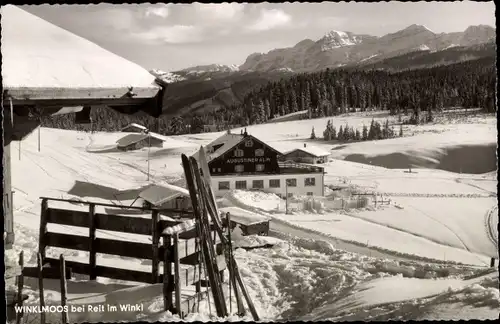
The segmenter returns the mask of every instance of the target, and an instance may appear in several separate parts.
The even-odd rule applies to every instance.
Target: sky
[[[166,71],[173,71],[197,65],[214,64],[241,65],[249,55],[256,52],[265,53],[276,48],[290,47],[305,39],[318,40],[329,31],[335,30],[380,36],[400,30],[412,24],[424,25],[435,33],[464,31],[468,26],[483,24],[495,26],[495,6],[493,2],[421,2],[337,3],[333,2],[311,3],[231,3],[209,4],[192,3],[188,4],[141,4],[55,5],[21,6],[21,8],[91,41],[148,69],[156,68]]]

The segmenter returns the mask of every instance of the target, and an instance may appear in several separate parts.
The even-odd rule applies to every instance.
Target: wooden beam
[[[107,239],[100,238],[96,238],[94,242],[95,252],[100,253],[123,256],[127,257],[152,260],[151,244]],[[88,237],[64,234],[50,232],[46,234],[46,244],[47,246],[78,250],[81,251],[89,251]]]
[[[64,308],[67,304],[67,284],[65,270],[66,272],[66,266],[64,256],[61,254],[59,259],[60,263],[59,263],[61,275],[60,277],[60,281],[61,287],[60,286],[61,296],[61,306],[63,307],[62,316],[62,323],[65,324],[69,323],[68,312],[64,311]]]
[[[173,304],[173,285],[172,268],[170,260],[172,258],[170,255],[171,250],[170,248],[172,244],[170,235],[163,237],[163,258],[164,256],[163,263],[164,264],[163,271],[163,284],[164,306],[164,311],[171,311]]]
[[[130,87],[102,88],[58,88],[46,87],[42,88],[24,87],[15,87],[4,89],[4,98],[12,98],[13,103],[35,101],[90,100],[94,100],[108,101],[112,103],[122,99],[132,103],[134,100],[149,99],[155,98],[159,93],[161,88],[157,84],[150,87],[140,87],[132,88],[130,93]],[[78,104],[72,106],[78,106]]]
[[[89,272],[90,280],[96,280],[96,249],[96,221],[97,221],[95,213],[95,205],[91,204],[89,207],[88,218],[89,236],[88,240],[89,258],[90,274]]]
[[[160,256],[159,246],[160,236],[160,232],[158,228],[159,222],[159,214],[157,210],[153,210],[152,213],[151,225],[152,239],[152,279],[154,284],[158,278],[159,254]]]
[[[42,275],[44,279],[60,279],[60,268],[44,267],[42,269]],[[38,278],[40,274],[40,270],[36,267],[25,267],[23,270],[23,274],[25,277]],[[66,275],[67,279],[71,279],[72,275],[72,270],[68,267],[66,270]]]
[[[151,219],[146,218],[122,216],[118,215],[102,214],[97,213],[95,216],[95,227],[96,229],[120,232],[123,232],[146,235],[152,235]],[[50,223],[81,227],[89,227],[88,216],[88,212],[71,210],[68,210],[53,208],[48,209],[47,222]],[[174,221],[160,220],[158,226],[161,229],[179,224],[182,221]]]
[[[47,223],[48,215],[47,201],[46,199],[42,199],[41,206],[41,212],[39,230],[39,252],[42,258],[42,263],[45,259],[46,245]]]
[[[151,272],[147,272],[134,270],[123,269],[96,265],[96,276],[99,277],[113,278],[114,279],[135,282],[152,283],[151,276]],[[65,261],[66,265],[66,268],[71,268],[72,272],[80,274],[89,275],[90,271],[88,264],[74,261]],[[46,258],[46,263],[53,267],[59,267],[60,263],[59,259],[51,258]],[[159,275],[158,281],[163,281],[163,275]]]

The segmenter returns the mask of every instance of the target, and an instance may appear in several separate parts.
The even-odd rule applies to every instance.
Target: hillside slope
[[[234,105],[238,105],[242,103],[243,98],[251,91],[272,81],[278,80],[292,74],[285,72],[274,72],[270,73],[254,72],[202,72],[195,74],[177,72],[175,73],[187,79],[169,84],[166,90],[165,100],[167,104],[164,108],[163,113],[167,116],[181,116],[214,112],[222,108],[229,108]]]

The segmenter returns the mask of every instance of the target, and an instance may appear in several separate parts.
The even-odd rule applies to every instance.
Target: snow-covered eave
[[[329,156],[330,154],[330,153],[325,151],[323,152],[314,152],[300,148],[296,148],[283,153],[283,155],[287,155],[294,152],[299,151],[303,152],[310,155],[314,157],[322,157]]]
[[[151,74],[140,66],[64,29],[50,23],[16,6],[8,5],[2,7],[2,83],[4,101],[12,101],[14,105],[34,105],[46,107],[89,105],[141,105],[145,102],[156,97],[162,88]]]

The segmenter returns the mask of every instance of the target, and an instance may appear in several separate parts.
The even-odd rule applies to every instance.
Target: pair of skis
[[[228,315],[217,265],[216,260],[216,255],[210,229],[210,225],[208,221],[207,212],[201,189],[202,185],[201,178],[197,169],[197,165],[193,165],[193,160],[182,154],[182,162],[186,178],[186,181],[190,195],[193,209],[195,217],[197,234],[199,241],[200,255],[208,277],[213,297],[217,315],[219,317],[224,317]]]
[[[193,157],[189,158],[183,154],[182,159],[188,187],[193,204],[196,220],[200,225],[200,231],[202,248],[202,252],[205,257],[205,262],[210,277],[218,277],[216,278],[209,278],[211,283],[216,284],[218,287],[212,286],[212,293],[216,305],[218,316],[226,316],[221,314],[227,314],[227,309],[218,276],[212,275],[218,270],[216,263],[211,265],[209,261],[215,261],[215,254],[212,254],[208,246],[202,247],[210,243],[213,251],[213,243],[210,236],[210,227],[207,215],[210,215],[211,219],[225,251],[225,257],[230,277],[230,285],[233,286],[238,307],[238,315],[243,316],[245,312],[239,291],[240,289],[248,305],[254,320],[258,321],[259,317],[243,282],[233,255],[232,250],[231,241],[224,235],[222,222],[219,216],[213,192],[211,188],[211,179],[205,152],[202,146],[198,154],[203,175],[203,180],[200,174],[200,168],[197,161]]]

